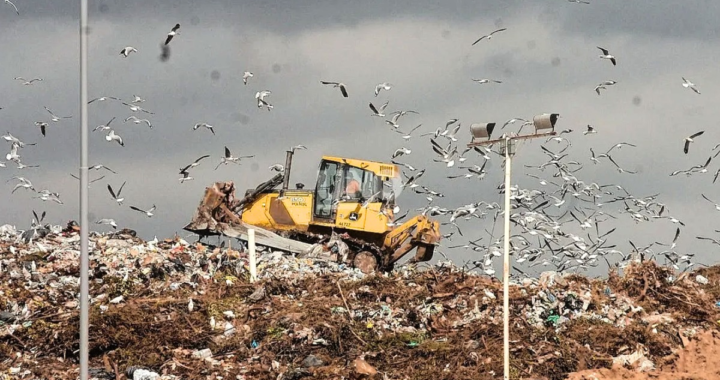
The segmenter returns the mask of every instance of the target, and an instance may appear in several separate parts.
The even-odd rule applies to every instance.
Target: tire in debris
[[[360,269],[363,273],[367,274],[378,270],[378,266],[379,267],[377,258],[372,252],[368,251],[361,251],[356,254],[353,263],[354,267]]]

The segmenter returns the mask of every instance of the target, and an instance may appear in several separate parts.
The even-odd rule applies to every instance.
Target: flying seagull
[[[255,75],[251,72],[247,71],[245,71],[243,75],[243,81],[244,85],[247,85],[248,78],[252,77]]]
[[[272,92],[268,90],[266,90],[262,91],[256,92],[255,97],[256,98],[258,102],[257,104],[258,108],[263,108],[261,107],[266,106],[268,111],[270,111],[273,107],[273,105],[264,100],[266,99],[264,98],[272,94]]]
[[[43,81],[43,79],[41,78],[34,78],[30,80],[26,80],[25,78],[21,77],[15,77],[14,80],[25,81],[21,84],[26,85],[30,85],[35,82],[38,81]]]
[[[372,116],[384,117],[386,115],[383,113],[387,106],[388,106],[389,102],[385,102],[380,108],[376,108],[370,101],[369,105],[370,109],[374,112]]]
[[[118,205],[122,205],[124,198],[120,198],[121,192],[126,182],[123,182],[123,183],[119,189],[118,189],[117,193],[113,191],[113,190],[110,184],[107,185],[108,190],[113,198],[117,203]]]
[[[175,35],[179,35],[178,29],[180,28],[180,23],[176,24],[168,34],[165,43],[165,45],[168,45]]]
[[[498,83],[502,83],[502,81],[491,79],[473,79],[471,80],[480,84],[490,83],[491,82]]]
[[[44,136],[46,136],[46,128],[49,126],[48,123],[44,122],[35,122],[35,125],[39,127],[40,127],[41,133]]]
[[[107,141],[113,141],[113,140],[117,141],[119,145],[124,146],[124,143],[122,139],[119,135],[115,134],[114,130],[111,129],[109,133],[105,137]]]
[[[220,165],[231,163],[230,162],[239,164],[240,159],[245,158],[251,158],[255,155],[234,157],[231,153],[229,149],[225,145],[225,154],[221,159],[220,163],[216,166],[215,170],[217,170]]]
[[[115,97],[109,96],[102,96],[104,97],[99,97],[91,100],[87,103],[89,104],[92,103],[96,101],[104,101],[110,99],[116,100],[120,100],[120,99]]]
[[[179,181],[181,184],[185,182],[186,181],[194,180],[194,177],[191,177],[189,173],[190,172],[182,172],[183,177],[179,178]]]
[[[155,114],[152,112],[148,111],[143,108],[139,106],[134,104],[130,104],[125,102],[122,102],[122,104],[128,106],[131,111],[135,112],[140,111],[150,114]]]
[[[198,123],[194,125],[193,130],[196,130],[201,127],[209,129],[212,133],[214,136],[215,134],[213,127],[214,128],[213,126],[208,124],[209,123],[201,122],[203,123]]]
[[[133,115],[131,115],[124,120],[124,122],[127,122],[131,120],[134,122],[132,123],[138,124],[143,123],[143,122],[147,124],[149,128],[152,128],[153,127],[151,123],[148,119],[140,119]]]
[[[179,174],[182,174],[188,172],[188,170],[197,166],[198,166],[200,161],[205,158],[209,157],[209,155],[203,155],[197,159],[192,163],[188,165],[183,168],[181,168]]]
[[[96,224],[104,224],[109,225],[113,227],[113,229],[117,229],[117,225],[114,219],[101,219],[97,221],[96,220]]]
[[[333,85],[333,87],[339,87],[342,94],[346,99],[348,97],[348,93],[347,92],[346,87],[343,83],[339,82],[333,82],[325,81],[321,81],[322,84],[327,85]]]
[[[139,212],[143,213],[149,217],[151,217],[154,215],[153,212],[156,208],[156,207],[153,203],[153,206],[148,210],[144,210],[140,209],[137,207],[133,206],[129,206],[131,209]]]
[[[694,138],[695,138],[703,134],[704,132],[705,131],[700,131],[685,138],[684,141],[684,153],[687,154],[689,150],[690,143],[694,142]]]
[[[599,49],[603,52],[603,55],[601,55],[598,57],[604,59],[608,59],[613,63],[611,64],[616,65],[616,58],[612,55],[610,55],[608,50],[604,48],[600,47],[596,47]]]
[[[56,116],[51,110],[44,106],[44,108],[51,116],[51,121],[56,122],[60,121],[60,119],[68,119],[73,117],[71,116],[66,116],[59,117],[61,116]]]
[[[377,97],[382,89],[387,91],[391,90],[392,86],[393,85],[387,82],[382,82],[384,83],[377,84],[375,88],[375,96]],[[348,96],[346,95],[345,95],[346,97]]]
[[[137,95],[133,95],[134,100],[130,102],[133,103],[138,103],[145,102],[145,99]]]
[[[17,8],[14,3],[13,3],[9,0],[4,0],[5,4],[8,4],[12,6],[16,11],[17,15],[19,15],[19,12]]]
[[[474,46],[476,44],[480,41],[486,38],[489,39],[491,39],[494,34],[500,32],[507,30],[505,29],[507,28],[502,28],[497,30],[496,30],[487,35],[485,35],[476,40],[472,45]]]
[[[682,87],[689,88],[695,92],[695,93],[700,94],[700,92],[696,89],[695,84],[686,79],[687,78],[682,77],[684,83],[681,85],[684,86]]]
[[[117,174],[116,172],[109,168],[104,165],[100,164],[96,164],[96,165],[91,166],[87,169],[95,169],[93,170],[105,169],[113,173],[113,174]]]
[[[594,127],[588,124],[587,126],[587,130],[583,132],[583,135],[592,134],[598,133],[597,132]]]
[[[137,49],[131,46],[127,46],[121,50],[120,55],[123,55],[126,59],[130,54],[132,52],[133,52],[137,53]]]
[[[110,130],[110,125],[115,118],[114,116],[110,121],[103,125],[99,125],[93,129],[93,132],[99,130],[103,131],[108,130]]]

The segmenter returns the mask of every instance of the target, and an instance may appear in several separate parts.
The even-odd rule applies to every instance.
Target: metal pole
[[[256,253],[255,236],[255,229],[248,229],[248,240],[249,256],[250,282],[253,283],[257,280]]]
[[[510,338],[509,329],[509,284],[510,262],[509,256],[510,246],[510,216],[511,212],[510,208],[511,192],[511,170],[512,156],[511,152],[512,144],[512,139],[506,137],[505,142],[505,188],[504,208],[505,212],[504,217],[504,256],[503,279],[503,313],[504,335],[503,343],[504,345],[504,380],[510,380],[510,359],[509,342]]]
[[[89,258],[89,236],[88,207],[89,202],[88,191],[88,118],[87,106],[88,98],[88,85],[87,67],[88,53],[87,49],[88,41],[88,0],[80,0],[80,143],[81,147],[80,158],[80,171],[79,175],[80,181],[80,243],[81,247],[80,264],[80,379],[85,380],[89,379]]]

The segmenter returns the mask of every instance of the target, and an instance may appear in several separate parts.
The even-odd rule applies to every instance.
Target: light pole
[[[80,0],[80,146],[80,199],[80,243],[81,247],[80,262],[80,319],[79,324],[80,334],[80,380],[87,380],[89,376],[89,258],[89,236],[88,205],[89,201],[88,192],[88,118],[87,105],[88,99],[87,84],[88,78],[87,74],[88,10],[88,0]]]
[[[470,148],[478,146],[495,144],[500,142],[504,143],[501,149],[505,157],[504,212],[504,247],[503,280],[503,317],[504,337],[503,341],[504,349],[504,380],[510,380],[509,327],[509,284],[510,262],[510,238],[511,190],[512,158],[515,154],[515,140],[523,140],[555,135],[554,126],[559,114],[544,114],[533,117],[533,124],[535,128],[535,134],[519,136],[503,135],[500,139],[489,140],[497,123],[486,123],[472,124],[470,129],[473,139],[466,147]],[[475,138],[488,138],[484,141],[475,142]],[[548,130],[552,131],[538,134],[538,130]]]

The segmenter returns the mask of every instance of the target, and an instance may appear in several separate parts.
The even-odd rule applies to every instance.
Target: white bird
[[[51,110],[44,106],[45,110],[51,115],[51,121],[55,122],[59,122],[61,118],[62,119],[67,119],[72,118],[72,116],[62,117],[56,116]]]
[[[601,85],[597,85],[594,90],[595,90],[595,91],[599,96],[600,94],[600,89],[606,90],[607,88],[605,86]]]
[[[122,55],[126,58],[133,52],[137,53],[137,49],[131,46],[127,46],[121,50],[120,55]]]
[[[603,59],[607,59],[611,61],[613,65],[616,65],[616,58],[612,55],[610,55],[608,50],[604,48],[600,47],[596,47],[599,49],[603,52],[603,55],[600,55],[599,58]]]
[[[43,190],[39,192],[38,191],[39,196],[33,198],[38,198],[44,201],[46,201],[50,200],[55,202],[59,204],[63,204],[58,193],[56,192],[51,192],[48,190]]]
[[[194,177],[192,177],[188,174],[190,173],[186,171],[181,173],[182,175],[183,173],[183,177],[179,178],[179,182],[182,183],[186,182],[187,181],[194,180]]]
[[[116,202],[118,205],[122,205],[124,198],[120,198],[121,192],[126,182],[123,182],[123,183],[119,189],[118,189],[117,193],[113,191],[113,190],[110,184],[107,185],[108,190],[110,193],[112,197]]]
[[[14,80],[18,80],[23,81],[22,85],[30,85],[35,82],[38,81],[43,81],[43,79],[41,78],[36,78],[29,80],[24,79],[26,78],[20,77],[15,77]]]
[[[19,15],[19,12],[17,8],[14,3],[13,3],[9,0],[4,0],[5,4],[8,4],[12,6],[16,11],[17,15]]]
[[[230,151],[226,146],[225,148],[225,154],[221,159],[220,163],[216,166],[215,170],[216,170],[220,167],[219,166],[224,164],[226,165],[231,162],[233,163],[237,163],[239,164],[240,159],[245,158],[250,158],[254,157],[254,155],[246,156],[242,156],[236,157],[232,156],[231,152]]]
[[[347,98],[348,97],[348,93],[346,87],[343,83],[339,82],[333,82],[325,81],[321,81],[322,84],[329,85],[333,85],[333,87],[339,87],[343,97]]]
[[[88,103],[88,104],[92,103],[96,101],[104,101],[110,99],[116,100],[120,100],[119,98],[108,96],[102,96],[104,97],[100,97],[90,100]]]
[[[117,227],[117,225],[114,219],[101,219],[96,221],[96,224],[104,224],[112,226],[115,230]]]
[[[383,117],[387,116],[383,113],[390,101],[386,101],[380,108],[376,108],[371,101],[369,104],[369,108],[373,111],[373,116]]]
[[[303,145],[296,145],[292,147],[291,146],[290,150],[293,154],[297,149],[303,150],[307,150],[307,147]]]
[[[140,119],[133,115],[131,115],[124,120],[124,122],[127,122],[131,120],[136,124],[145,123],[147,124],[149,128],[153,128],[153,127],[151,123],[148,119]]]
[[[597,132],[594,128],[594,127],[588,124],[587,126],[587,130],[583,132],[583,135],[592,134],[598,133]]]
[[[694,138],[695,138],[703,134],[704,132],[705,131],[700,131],[685,138],[684,141],[684,153],[687,154],[689,150],[690,143],[694,142]]]
[[[115,134],[115,131],[111,129],[110,129],[109,133],[106,135],[105,139],[108,141],[113,141],[113,140],[117,141],[120,146],[124,146],[124,143],[122,139],[119,135]]]
[[[188,172],[188,170],[195,167],[199,165],[200,161],[206,158],[210,157],[210,155],[203,155],[197,159],[192,163],[188,165],[183,168],[181,168],[179,174],[182,174]]]
[[[180,24],[178,22],[167,35],[166,42],[165,40],[165,45],[168,45],[171,40],[172,40],[174,36],[179,35],[179,33],[178,29],[180,28]]]
[[[400,156],[405,155],[409,155],[411,152],[411,150],[403,147],[398,149],[393,153],[391,158],[394,159]]]
[[[22,188],[29,189],[35,191],[35,189],[32,183],[27,179],[23,177],[22,177],[15,176],[10,179],[15,179],[20,181],[20,183],[16,184],[11,193],[11,194],[15,192],[18,188]],[[10,180],[6,181],[9,182]]]
[[[496,30],[487,35],[485,35],[481,37],[471,44],[473,45],[477,44],[480,41],[487,38],[488,40],[492,39],[492,36],[496,33],[501,32],[506,30],[506,28],[503,28]]]
[[[48,123],[44,122],[35,122],[34,124],[39,127],[40,127],[41,133],[44,137],[46,134],[46,129],[49,125]]]
[[[266,101],[265,102],[265,97],[269,96],[273,93],[269,90],[266,90],[262,91],[256,92],[255,97],[257,101],[257,104],[258,108],[263,108],[261,107],[266,106],[268,111],[270,111],[273,107],[273,105],[272,105]]]
[[[591,4],[587,1],[581,0],[568,0],[568,2],[576,3],[581,4]]]
[[[269,170],[273,171],[282,172],[284,171],[284,166],[281,164],[274,164],[269,167]]]
[[[213,126],[208,124],[209,123],[201,122],[203,123],[198,123],[194,125],[193,130],[196,130],[201,127],[209,129],[212,133],[214,136],[215,134],[213,127],[214,128]]]
[[[93,132],[99,130],[103,131],[107,130],[111,130],[110,125],[115,118],[114,116],[109,122],[103,125],[99,125],[93,129]]]
[[[134,100],[130,102],[133,103],[138,103],[145,102],[145,99],[143,99],[139,96],[135,95],[133,95]]]
[[[255,75],[251,72],[247,71],[245,71],[243,75],[243,81],[244,85],[247,85],[248,78],[252,77]]]
[[[695,84],[686,79],[687,78],[682,77],[683,81],[682,87],[689,88],[695,92],[695,93],[700,94],[700,92],[696,89]]]
[[[150,114],[155,114],[152,112],[148,111],[141,107],[134,104],[131,104],[123,102],[121,103],[127,106],[128,106],[131,111],[136,112],[141,111]]]
[[[502,83],[502,81],[491,79],[473,79],[471,80],[480,84],[490,83],[491,82],[498,83]]]
[[[156,207],[153,203],[153,205],[149,210],[145,210],[139,209],[140,208],[134,206],[130,206],[130,208],[136,211],[143,213],[148,217],[152,217],[154,215],[153,213],[156,208]]]
[[[394,132],[401,134],[403,139],[407,141],[408,140],[412,137],[411,134],[420,127],[423,125],[421,124],[420,124],[413,128],[406,134],[397,129],[393,129]]]
[[[391,90],[392,86],[393,85],[387,82],[382,82],[384,83],[377,84],[375,88],[375,92],[374,92],[376,97],[378,96],[381,90],[385,90],[387,91]],[[347,97],[348,96],[344,94],[344,96],[346,96]]]

